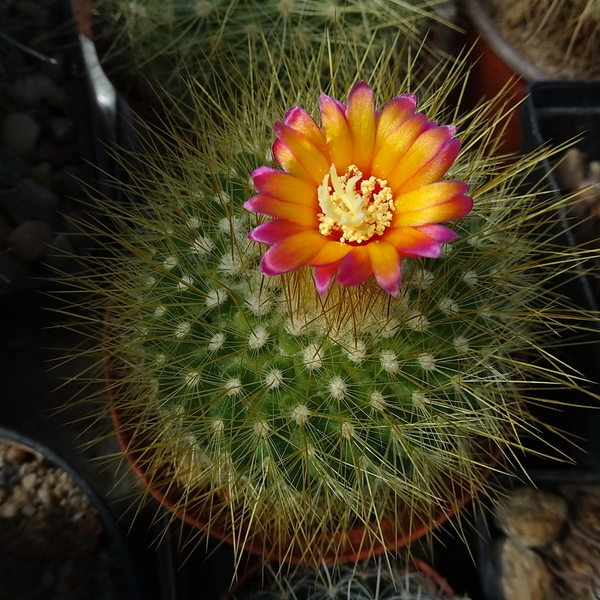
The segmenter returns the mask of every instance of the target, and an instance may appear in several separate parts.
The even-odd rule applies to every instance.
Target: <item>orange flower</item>
[[[271,245],[261,261],[261,271],[268,275],[282,274],[306,265],[314,266],[317,290],[322,295],[335,275],[339,285],[358,285],[374,274],[379,286],[396,296],[401,280],[401,258],[413,256],[440,257],[441,245],[458,237],[453,231],[438,223],[459,218],[471,212],[473,201],[465,194],[468,185],[459,181],[440,181],[459,154],[460,142],[453,138],[456,128],[429,122],[424,114],[416,112],[416,96],[409,94],[398,95],[380,111],[376,111],[373,90],[364,82],[358,82],[351,91],[346,106],[322,93],[320,101],[321,128],[303,108],[293,107],[287,111],[283,123],[277,121],[273,127],[278,138],[273,145],[273,155],[283,171],[262,166],[253,172],[253,182],[259,193],[243,205],[248,210],[276,218],[255,228],[249,235],[252,240]]]

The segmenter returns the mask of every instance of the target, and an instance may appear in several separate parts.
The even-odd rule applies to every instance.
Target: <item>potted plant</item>
[[[152,493],[180,517],[242,549],[263,553],[267,558],[312,564],[352,560],[388,550],[430,531],[478,492],[500,449],[513,456],[542,425],[528,418],[527,400],[544,401],[543,387],[581,388],[574,370],[551,357],[557,330],[575,328],[573,317],[587,318],[554,290],[552,282],[582,260],[578,250],[559,247],[551,227],[564,200],[523,192],[520,184],[545,154],[537,154],[508,165],[484,154],[494,143],[495,120],[486,125],[485,107],[464,117],[445,109],[447,97],[465,75],[458,66],[441,82],[422,83],[414,97],[408,79],[399,96],[395,75],[404,65],[402,57],[363,73],[360,60],[342,53],[316,109],[323,80],[318,60],[310,70],[290,60],[285,70],[290,86],[278,86],[280,68],[238,82],[238,94],[247,100],[222,111],[218,123],[212,117],[221,91],[195,90],[195,111],[181,135],[161,136],[143,152],[144,166],[124,188],[141,200],[128,204],[104,202],[102,209],[116,225],[104,242],[105,253],[90,264],[89,276],[73,284],[89,290],[101,355],[114,424],[129,459]],[[188,143],[189,130],[196,133],[194,146]]]
[[[428,29],[433,27],[442,44],[440,29],[451,25],[444,17],[449,0],[415,0],[399,3],[392,0],[331,2],[313,2],[309,0],[201,0],[197,2],[144,0],[132,3],[122,0],[74,0],[74,10],[80,32],[95,42],[104,68],[118,89],[142,116],[148,117],[182,108],[190,100],[187,80],[193,77],[197,84],[208,88],[237,86],[237,79],[250,76],[249,68],[262,60],[264,69],[270,69],[272,64],[281,64],[281,54],[294,52],[299,60],[310,59],[319,48],[324,34],[330,34],[333,43],[351,47],[360,55],[368,48],[374,58],[386,51],[393,54],[406,47],[416,51],[422,44]],[[226,58],[235,61],[235,68],[225,72],[215,69]]]
[[[588,79],[594,79],[600,76],[598,51],[600,15],[597,0],[561,0],[554,2],[546,0],[528,0],[523,2],[495,0],[465,0],[464,4],[466,16],[467,44],[473,47],[472,53],[475,60],[474,71],[467,90],[467,101],[471,106],[482,98],[491,98],[503,90],[505,101],[514,107],[524,100],[526,84],[536,81]],[[518,117],[515,111],[509,122],[504,150],[517,151],[521,149],[522,139]]]
[[[222,600],[226,600],[230,598],[254,600],[281,600],[289,597],[316,600],[320,598],[346,598],[354,600],[359,598],[409,600],[416,598],[423,600],[448,600],[455,597],[454,591],[446,581],[424,561],[415,557],[410,560],[397,560],[387,565],[381,560],[363,561],[356,565],[341,565],[336,568],[326,567],[312,567],[296,569],[290,574],[277,573],[272,567],[267,572],[267,582],[254,590],[256,573],[249,572],[250,577],[248,581],[242,581],[223,596]]]
[[[118,526],[114,516],[99,495],[77,469],[48,447],[16,430],[0,426],[0,487],[1,555],[2,592],[15,599],[51,597],[78,598],[99,594],[103,597],[141,599],[144,595],[144,586],[130,547]]]

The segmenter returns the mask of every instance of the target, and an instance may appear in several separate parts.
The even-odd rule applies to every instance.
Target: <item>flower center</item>
[[[372,176],[365,180],[361,171],[354,165],[350,165],[344,175],[338,176],[335,165],[332,164],[329,173],[325,175],[323,182],[318,189],[318,199],[322,211],[319,215],[319,231],[323,235],[341,234],[339,242],[354,242],[358,244],[368,240],[375,235],[381,235],[391,223],[395,207],[392,191],[385,180]]]

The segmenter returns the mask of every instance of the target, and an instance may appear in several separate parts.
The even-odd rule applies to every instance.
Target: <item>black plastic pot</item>
[[[528,86],[528,96],[521,110],[521,117],[525,138],[525,150],[530,151],[543,146],[558,146],[577,139],[575,145],[592,160],[600,160],[600,82],[547,81],[533,83]],[[600,403],[588,395],[560,391],[553,395],[558,400],[567,401],[574,405],[592,406],[595,410],[573,407],[563,409],[559,412],[549,410],[544,416],[544,420],[577,437],[578,449],[571,444],[562,443],[558,435],[553,440],[564,453],[573,459],[571,464],[565,462],[560,469],[564,476],[574,465],[585,474],[595,477],[600,468]],[[590,325],[599,333],[590,332],[586,338],[572,342],[562,351],[561,358],[578,370],[593,383],[588,385],[592,392],[599,394],[600,338],[600,318]],[[579,272],[565,278],[559,290],[570,297],[577,306],[599,313],[600,273],[586,273],[592,265],[585,264],[577,268]],[[563,197],[566,193],[561,189],[554,174],[557,158],[543,161],[531,176],[530,181],[541,192]],[[572,214],[568,214],[563,210],[560,215],[560,229],[557,233],[566,247],[577,247],[577,225]],[[525,463],[526,470],[539,469],[555,471],[556,465],[535,459],[529,464]]]
[[[493,548],[503,536],[494,522],[492,501],[488,501],[478,512],[476,518],[477,542],[477,563],[482,595],[482,600],[513,600],[506,597],[502,590],[500,579],[502,570]],[[591,485],[597,488],[600,483],[600,472],[592,472],[576,468],[569,469],[543,469],[533,470],[526,474],[527,479],[517,479],[499,475],[494,482],[499,491],[501,499],[507,492],[518,485],[531,485],[537,490],[542,490],[557,494],[562,486],[580,486]]]
[[[539,408],[536,414],[542,421],[560,429],[572,441],[568,442],[562,434],[544,434],[544,440],[564,454],[565,460],[561,462],[530,455],[519,457],[520,463],[511,476],[496,476],[493,482],[501,491],[500,495],[518,485],[532,485],[539,488],[554,491],[567,484],[600,484],[600,413],[598,400],[584,394],[561,390],[551,394],[547,398],[582,406],[558,407],[558,410]],[[600,158],[600,82],[568,82],[557,81],[531,83],[528,88],[529,95],[521,111],[521,119],[525,136],[525,150],[530,151],[543,146],[558,146],[577,138],[576,146],[594,161]],[[476,515],[478,571],[484,600],[512,600],[503,596],[499,583],[500,567],[495,561],[493,547],[500,535],[493,522],[491,501]],[[561,357],[593,382],[599,380],[600,352],[600,321],[595,322],[598,332],[591,330],[586,339],[577,340],[566,347]],[[578,278],[568,278],[560,289],[578,305],[587,310],[598,311],[598,294],[582,265]],[[564,192],[560,188],[555,175],[555,162],[546,159],[530,178],[531,183],[539,188],[539,181],[543,182],[540,191],[562,196]],[[572,216],[563,213],[559,224],[563,245],[575,248],[577,241]],[[598,396],[600,390],[598,383],[590,383],[588,387]],[[536,449],[543,453],[545,443],[539,442]]]
[[[131,600],[146,600],[147,596],[143,590],[144,588],[140,581],[140,574],[135,566],[131,551],[127,541],[118,526],[113,515],[100,496],[82,475],[68,462],[48,447],[36,440],[30,438],[17,431],[0,426],[0,439],[21,447],[32,454],[40,456],[52,466],[65,472],[87,498],[101,521],[103,529],[101,536],[104,545],[114,554],[112,562],[115,566],[114,572],[124,593],[127,593],[127,598]],[[96,581],[94,573],[91,586],[94,591],[94,597],[103,600],[108,596],[103,596],[103,585],[100,580]],[[5,598],[2,594],[2,586],[0,583],[0,597]],[[38,582],[30,582],[33,586]]]

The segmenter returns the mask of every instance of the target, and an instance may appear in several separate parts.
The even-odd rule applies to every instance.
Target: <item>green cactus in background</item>
[[[187,79],[191,76],[199,84],[212,89],[232,79],[247,78],[252,67],[267,59],[265,50],[289,56],[292,51],[303,56],[311,56],[320,49],[323,36],[328,32],[336,45],[357,47],[366,56],[367,48],[373,57],[380,57],[385,47],[400,52],[403,47],[419,48],[434,20],[445,22],[436,9],[446,4],[447,0],[341,0],[100,0],[94,3],[96,40],[108,72],[136,99],[147,103],[157,92],[165,103],[188,97]],[[223,71],[215,67],[223,64],[224,56],[236,63],[236,68]]]
[[[235,596],[238,600],[284,600],[290,598],[297,600],[438,600],[454,598],[453,594],[449,595],[448,584],[431,578],[431,571],[423,571],[412,569],[403,564],[394,562],[390,565],[383,564],[379,561],[366,561],[357,565],[348,566],[344,565],[333,569],[327,567],[298,569],[289,575],[270,573],[272,580],[260,590],[253,592],[251,583],[243,587]],[[461,596],[463,600],[468,598]]]
[[[311,563],[345,559],[349,547],[364,555],[393,545],[390,539],[413,536],[420,526],[430,527],[460,507],[467,496],[476,494],[498,446],[510,455],[522,449],[527,435],[542,437],[539,424],[529,419],[526,399],[543,401],[543,387],[579,388],[581,379],[552,355],[552,347],[561,343],[556,333],[587,317],[552,289],[558,276],[574,277],[585,252],[563,249],[552,232],[562,200],[521,191],[520,184],[545,155],[539,154],[508,162],[488,156],[496,141],[497,122],[486,123],[486,108],[461,116],[446,108],[448,96],[466,75],[459,66],[417,87],[419,109],[432,121],[455,124],[463,147],[446,178],[466,182],[475,209],[451,226],[460,238],[445,246],[441,257],[403,257],[403,281],[394,297],[371,277],[355,285],[341,286],[342,270],[324,293],[316,290],[311,265],[271,277],[259,265],[266,247],[247,238],[252,228],[265,221],[241,206],[254,194],[252,170],[271,162],[272,124],[296,103],[315,115],[321,84],[320,51],[311,69],[290,60],[285,73],[293,85],[274,94],[279,66],[237,83],[244,101],[223,112],[218,126],[206,116],[220,103],[220,94],[194,89],[194,115],[180,133],[159,136],[139,153],[142,169],[131,169],[132,182],[121,187],[133,197],[128,205],[104,201],[100,207],[116,226],[110,231],[97,230],[105,251],[73,285],[87,291],[102,355],[113,414],[135,465],[180,515],[233,542],[237,549],[265,550],[267,556]],[[399,88],[397,82],[405,63],[402,57],[366,72],[352,54],[337,56],[326,92],[343,101],[358,80],[367,79],[380,107],[400,92],[414,91],[409,76]],[[433,135],[453,135],[450,128],[428,126]],[[350,539],[356,527],[365,528],[359,539]]]

